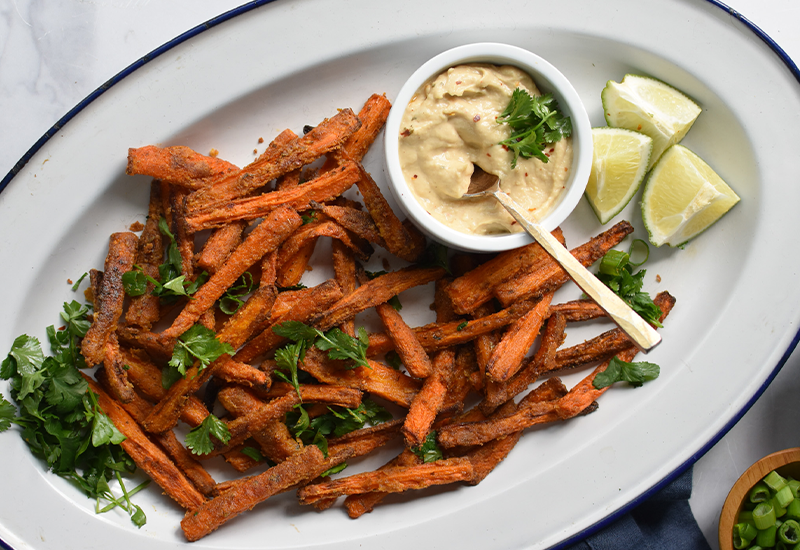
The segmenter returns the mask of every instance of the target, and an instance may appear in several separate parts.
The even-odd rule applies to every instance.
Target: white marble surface
[[[39,138],[72,107],[122,69],[170,39],[239,4],[242,0],[172,0],[168,2],[153,2],[146,0],[1,0],[0,5],[0,176],[4,176]],[[800,417],[800,401],[796,397],[800,388],[800,353],[795,353],[762,397],[733,429],[696,464],[694,493],[691,503],[699,524],[713,548],[717,548],[716,535],[719,510],[731,485],[752,462],[769,452],[800,445],[800,434],[793,419]],[[728,4],[764,30],[795,60],[800,60],[800,4],[795,0],[731,0]]]

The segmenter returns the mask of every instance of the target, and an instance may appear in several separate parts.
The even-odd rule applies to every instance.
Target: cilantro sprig
[[[656,379],[660,373],[660,369],[658,365],[647,362],[626,362],[615,357],[610,360],[608,367],[602,372],[597,374],[593,381],[593,386],[597,389],[602,389],[620,381],[628,382],[632,387],[640,387],[644,382]]]
[[[218,341],[215,332],[198,323],[192,326],[177,339],[172,356],[168,364],[171,369],[165,369],[162,378],[162,385],[168,387],[181,376],[185,376],[188,368],[197,360],[199,363],[197,372],[200,372],[224,354],[234,355],[235,351],[229,343]]]
[[[186,447],[190,449],[193,454],[200,455],[208,454],[215,448],[210,436],[213,436],[223,444],[227,444],[231,437],[227,424],[212,414],[209,414],[202,423],[189,431],[185,438]]]
[[[512,94],[509,104],[497,119],[498,123],[507,124],[512,130],[511,136],[499,144],[505,146],[513,153],[512,168],[515,168],[519,158],[537,158],[546,164],[549,160],[544,151],[547,146],[571,135],[572,129],[571,119],[560,111],[556,99],[549,93],[538,97],[532,96],[524,89],[517,88]]]
[[[663,327],[659,320],[662,313],[661,309],[653,302],[648,293],[641,291],[646,270],[640,270],[634,274],[633,269],[634,265],[630,261],[630,254],[617,250],[610,250],[601,260],[597,277],[625,302],[646,321],[657,327]]]
[[[366,353],[369,344],[367,331],[363,327],[359,327],[357,339],[336,328],[331,329],[324,333],[320,330],[298,321],[287,321],[273,328],[273,332],[297,343],[302,342],[305,349],[315,346],[322,351],[328,351],[328,358],[336,360],[349,360],[353,361],[352,367],[363,366],[370,368]]]
[[[86,333],[90,324],[86,317],[89,308],[73,301],[65,304],[61,316],[66,324],[60,331],[49,325],[46,330],[51,349],[51,356],[45,356],[38,338],[22,335],[15,339],[7,356],[0,364],[0,379],[9,380],[11,396],[18,408],[0,394],[0,433],[15,425],[19,426],[21,435],[34,455],[44,460],[51,471],[71,481],[89,497],[96,500],[96,512],[101,513],[119,507],[128,513],[133,523],[141,528],[147,520],[141,508],[131,502],[130,497],[147,485],[149,480],[130,491],[126,489],[121,474],[134,472],[137,466],[119,445],[125,438],[99,406],[96,395],[77,369],[87,366],[79,351],[79,341]],[[118,479],[123,497],[115,497],[109,485],[110,479]]]

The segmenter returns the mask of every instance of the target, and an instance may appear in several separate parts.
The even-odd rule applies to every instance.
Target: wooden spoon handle
[[[535,223],[527,219],[522,213],[519,205],[504,192],[498,190],[492,194],[522,226],[561,266],[579,287],[601,307],[624,332],[639,349],[646,353],[660,343],[662,337],[620,298],[590,272],[554,237]]]

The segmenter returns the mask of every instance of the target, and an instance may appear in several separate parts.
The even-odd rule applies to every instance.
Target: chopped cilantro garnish
[[[187,369],[194,363],[195,359],[199,361],[199,371],[201,371],[214,361],[224,354],[234,355],[235,351],[230,345],[219,341],[213,331],[200,324],[195,324],[179,337],[174,348],[172,357],[169,362],[169,366],[177,369],[181,375],[185,375]]]
[[[427,435],[425,440],[422,445],[410,449],[415,455],[422,459],[424,463],[434,462],[443,458],[443,454],[436,441],[437,432],[434,430]]]
[[[658,377],[660,373],[660,369],[658,365],[647,362],[636,362],[632,363],[626,362],[615,357],[610,360],[608,367],[602,372],[597,374],[593,381],[593,386],[597,389],[602,389],[615,383],[615,382],[624,381],[635,387],[641,386],[644,382],[652,380]]]
[[[366,355],[366,351],[369,343],[366,331],[363,327],[359,328],[357,338],[352,337],[337,328],[324,332],[298,321],[287,321],[273,328],[273,332],[297,343],[303,343],[304,350],[314,346],[323,351],[328,351],[328,358],[336,360],[351,360],[355,363],[352,367],[363,366],[370,368]]]
[[[515,168],[519,157],[526,158],[537,158],[545,163],[549,160],[544,151],[547,145],[551,144],[571,135],[572,128],[570,118],[563,115],[559,109],[557,102],[551,93],[536,97],[532,96],[525,90],[517,88],[512,94],[509,104],[497,119],[497,123],[503,123],[509,125],[512,132],[510,137],[499,144],[506,146],[513,153],[512,168]]]
[[[218,301],[220,309],[224,314],[233,315],[244,303],[243,297],[251,293],[254,287],[254,283],[252,275],[249,271],[245,271],[243,275],[232,285]]]
[[[219,440],[222,444],[226,444],[230,439],[231,435],[226,424],[214,415],[209,413],[202,423],[189,431],[185,438],[185,442],[188,448],[196,455],[203,455],[208,454],[214,449],[214,445],[211,439],[212,435]]]

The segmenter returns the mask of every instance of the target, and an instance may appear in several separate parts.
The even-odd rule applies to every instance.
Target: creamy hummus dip
[[[509,104],[513,91],[519,86],[535,96],[541,95],[530,76],[516,67],[479,64],[452,67],[420,88],[406,107],[400,128],[399,153],[401,167],[411,191],[429,214],[449,227],[468,234],[487,235],[521,232],[522,228],[494,198],[461,200],[461,196],[467,192],[474,165],[500,178],[500,187],[525,209],[535,221],[544,217],[555,204],[567,181],[572,160],[572,138],[561,139],[544,150],[550,161],[519,158],[515,168],[511,169],[513,153],[497,143],[510,138],[511,130],[507,124],[498,124],[496,119]]]

